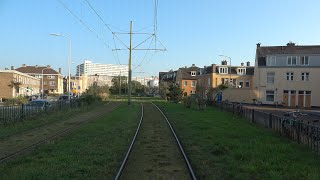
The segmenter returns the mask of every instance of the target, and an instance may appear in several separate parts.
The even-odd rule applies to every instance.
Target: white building
[[[148,86],[153,88],[155,87],[158,87],[159,85],[159,80],[156,76],[154,79],[150,80],[149,79]]]
[[[107,64],[93,63],[91,62],[93,61],[83,61],[85,62],[77,66],[77,70],[78,68],[80,72],[80,75],[84,74],[91,75],[95,75],[114,76],[120,76],[118,75],[124,76],[128,76],[128,65]],[[77,72],[77,76],[79,76],[79,72]]]

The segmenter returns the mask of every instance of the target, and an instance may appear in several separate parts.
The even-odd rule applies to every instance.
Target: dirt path
[[[144,117],[142,122],[140,131],[137,137],[136,143],[134,144],[131,155],[130,155],[126,166],[124,170],[120,179],[180,179],[186,180],[190,178],[188,171],[182,156],[171,132],[165,120],[160,112],[153,105],[149,103],[144,103]]]
[[[120,103],[109,103],[79,116],[72,117],[63,121],[59,121],[55,123],[50,124],[46,126],[29,131],[20,134],[14,135],[0,141],[0,159],[1,159],[15,152],[19,151],[36,143],[44,140],[49,137],[53,136],[71,127],[89,120],[93,120],[98,118],[112,110]]]

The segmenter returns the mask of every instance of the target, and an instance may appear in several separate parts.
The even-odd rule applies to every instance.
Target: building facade
[[[20,72],[15,70],[0,70],[0,97],[1,99],[5,99],[12,98],[20,96],[31,96],[31,95],[40,93],[40,79]]]
[[[63,94],[63,77],[61,73],[61,68],[59,68],[59,72],[58,72],[53,69],[52,69],[50,65],[46,66],[27,66],[28,65],[24,64],[15,70],[29,75],[41,79],[40,84],[41,89],[43,88],[43,92],[42,90],[40,91],[47,94]],[[43,85],[42,87],[42,83],[43,81]]]
[[[255,89],[257,89],[257,98],[264,104],[281,104],[285,106],[292,107],[306,108],[315,107],[320,107],[320,94],[319,90],[320,86],[318,82],[320,75],[320,46],[299,46],[292,43],[288,43],[287,46],[262,46],[257,43],[255,70]]]
[[[92,61],[83,61],[85,62],[77,66],[77,76],[81,75],[86,74],[90,76],[90,75],[94,75],[113,76],[128,76],[128,65],[124,65],[108,64],[93,63]],[[79,68],[79,72],[78,70]]]

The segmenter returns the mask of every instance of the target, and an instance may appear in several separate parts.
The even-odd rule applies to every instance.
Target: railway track
[[[18,150],[8,154],[0,158],[0,163],[3,163],[22,154],[27,152],[49,141],[59,137],[78,128],[87,123],[105,115],[106,113],[111,111],[118,107],[121,104],[119,103],[109,103],[106,105],[111,105],[107,110],[103,108],[102,108],[97,112],[96,112],[95,116],[93,116],[77,123],[71,126],[45,138],[41,140],[31,144]]]
[[[115,180],[122,179],[191,179],[195,180],[196,177],[188,158],[169,120],[158,106],[152,103],[145,103],[145,107],[141,102],[141,118],[131,143],[128,150],[116,175]]]

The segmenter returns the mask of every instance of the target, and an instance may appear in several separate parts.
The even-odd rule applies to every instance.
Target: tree
[[[125,76],[121,76],[119,80],[119,76],[117,76],[113,78],[112,81],[113,84],[111,88],[111,93],[114,94],[118,94],[119,92],[120,87],[121,89],[121,94],[124,94],[127,88],[127,77]],[[121,79],[121,83],[120,81]]]
[[[172,101],[176,103],[180,102],[182,99],[183,94],[183,90],[178,86],[175,84],[171,84],[168,89],[170,91],[167,94],[167,99],[170,101]]]

